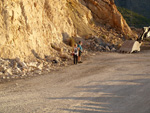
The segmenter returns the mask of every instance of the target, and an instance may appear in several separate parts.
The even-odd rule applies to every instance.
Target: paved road
[[[137,54],[127,54],[109,53],[105,53],[93,56],[87,61],[82,64],[77,65],[73,65],[69,67],[65,68],[47,75],[40,76],[29,79],[15,81],[3,84],[0,84],[0,113],[150,113],[150,51],[144,51]]]

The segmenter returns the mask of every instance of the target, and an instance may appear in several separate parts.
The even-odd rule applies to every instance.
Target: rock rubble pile
[[[42,74],[50,72],[55,70],[62,66],[66,66],[68,65],[68,61],[73,59],[72,58],[70,55],[64,53],[64,54],[61,53],[59,57],[57,57],[45,56],[45,59],[37,59],[37,61],[31,62],[24,62],[19,59],[20,58],[12,59],[0,59],[0,82],[13,79],[24,78],[29,76],[42,75]]]

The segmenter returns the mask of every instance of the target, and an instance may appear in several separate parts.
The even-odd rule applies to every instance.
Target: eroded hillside
[[[66,46],[63,42],[63,40],[71,36],[75,37],[79,36],[82,37],[89,34],[96,35],[100,32],[100,36],[104,31],[101,25],[109,27],[109,29],[117,29],[119,33],[124,35],[133,36],[133,34],[131,30],[126,23],[122,16],[118,11],[113,1],[113,0],[72,0],[0,0],[0,40],[1,38],[0,45],[0,57],[5,58],[13,59],[17,57],[21,58],[21,60],[31,60],[35,59],[35,54],[42,58],[42,60],[46,56],[53,56],[58,55],[58,52],[52,48],[52,44],[62,48],[61,53]],[[106,28],[105,32],[109,33]]]
[[[0,3],[0,36],[1,40],[0,45],[0,53],[1,57],[8,58],[16,58],[14,57],[26,58],[30,56],[31,58],[34,57],[32,51],[34,51],[40,55],[40,57],[44,57],[44,55],[49,55],[54,52],[51,47],[51,43],[56,43],[58,44],[62,42],[62,32],[66,32],[70,35],[74,35],[75,31],[72,21],[67,15],[66,9],[67,11],[66,0],[15,0],[1,0]]]

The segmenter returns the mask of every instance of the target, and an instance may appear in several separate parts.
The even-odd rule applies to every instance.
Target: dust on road
[[[135,54],[129,54],[107,53],[101,53],[97,55],[92,57],[82,64],[76,65],[71,66],[49,74],[32,78],[31,79],[19,80],[3,84],[0,84],[0,113],[62,113],[150,113],[150,51],[145,51]]]

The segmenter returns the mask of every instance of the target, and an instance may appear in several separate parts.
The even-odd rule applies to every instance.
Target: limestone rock
[[[3,66],[0,66],[0,72],[3,72],[5,70]]]
[[[69,54],[64,53],[60,53],[60,58],[65,59],[71,59],[71,56],[67,55]]]
[[[53,44],[51,45],[53,49],[54,48],[56,51],[62,52],[63,50],[63,48],[57,47],[57,46]]]
[[[16,67],[14,70],[14,74],[20,74],[22,72],[20,68]]]
[[[129,35],[133,37],[137,37],[137,35],[135,34],[133,34],[132,30],[130,28],[119,11],[117,9],[116,5],[114,4],[114,0],[84,0],[84,1],[86,5],[91,11],[94,17],[97,21],[98,22],[106,24],[112,26],[110,27],[115,27],[117,30],[126,35],[128,34]]]
[[[96,37],[94,40],[96,43],[100,44],[100,45],[104,43],[103,39],[99,38]]]
[[[0,72],[0,76],[1,76],[5,73]]]
[[[31,62],[27,64],[29,67],[32,67],[36,68],[38,63],[39,62]]]
[[[116,52],[117,50],[114,48],[111,49],[112,52]]]
[[[43,63],[41,63],[36,67],[40,70],[44,69],[43,68]]]
[[[111,51],[109,47],[110,46],[106,46],[106,51]]]
[[[104,48],[106,47],[104,47],[100,45],[100,46],[97,47],[97,50],[102,52],[103,51],[107,50]]]
[[[34,73],[36,74],[40,74],[38,75],[42,74],[41,70],[35,70]]]
[[[15,59],[18,64],[23,68],[27,68],[27,67],[26,63],[21,61],[20,58],[17,58]],[[16,67],[16,66],[15,65],[15,67]]]
[[[68,1],[64,0],[32,0],[34,1],[28,0],[12,0],[14,1],[8,0],[1,0],[0,3],[0,39],[2,40],[0,43],[0,57],[12,59],[14,59],[18,57],[22,60],[30,61],[35,58],[38,54],[38,58],[43,58],[44,55],[49,55],[54,52],[50,44],[53,43],[59,44],[61,43],[63,39],[63,35],[61,35],[65,32],[70,36],[75,34],[75,31],[73,23],[71,19],[68,15],[68,9],[66,5]]]
[[[27,68],[27,66],[25,62],[20,62],[20,64],[23,68]]]
[[[5,70],[5,75],[12,75],[12,69],[10,68]]]

